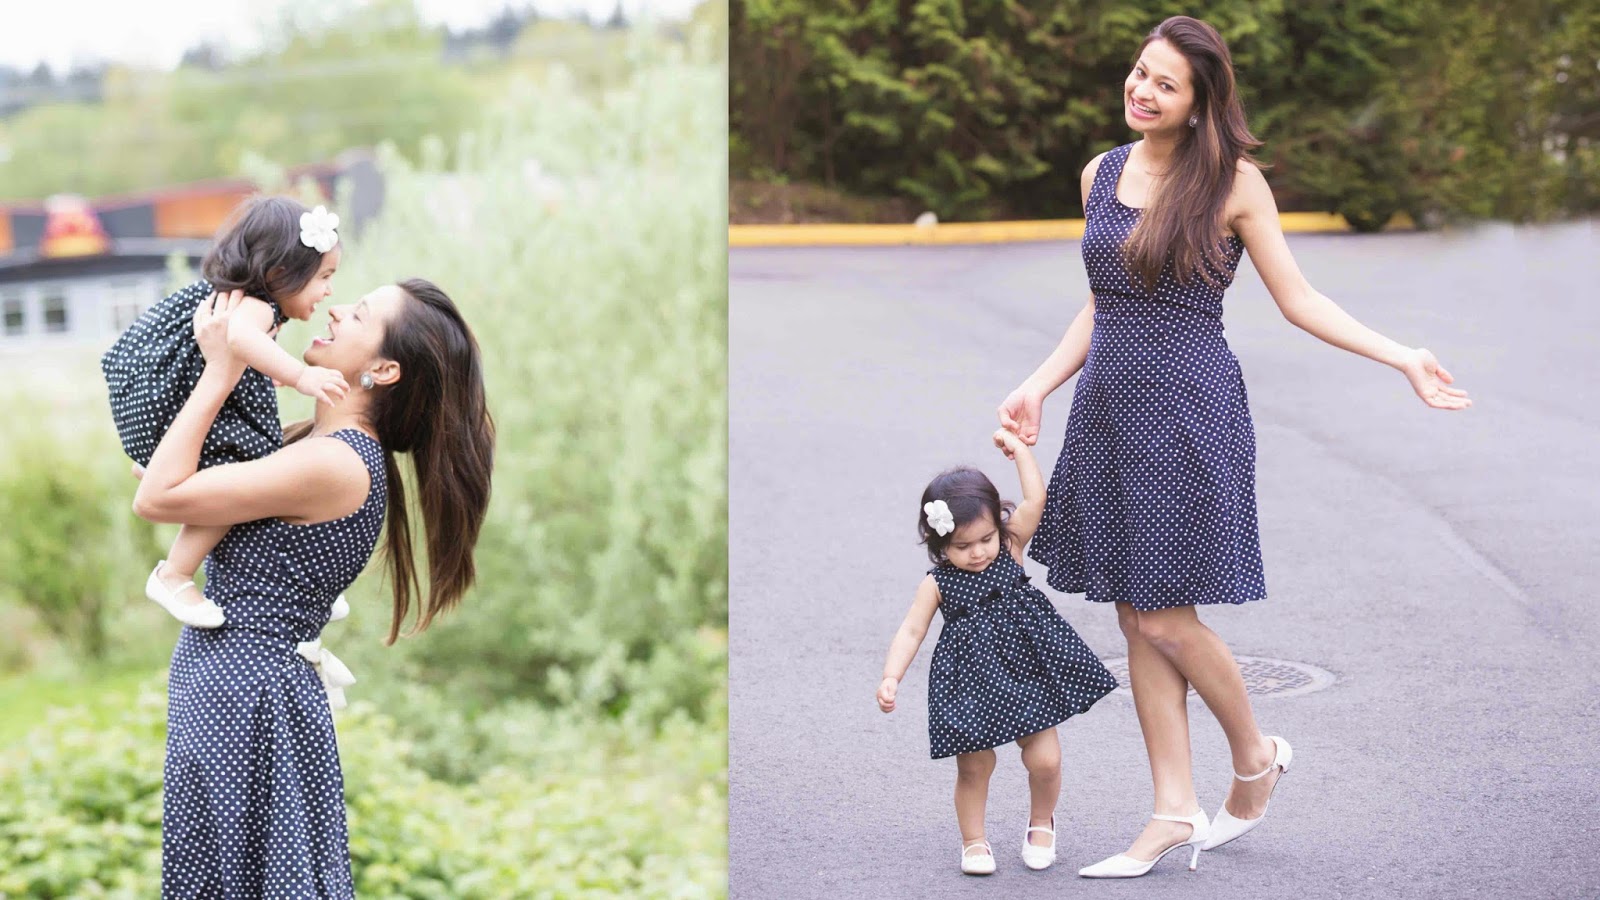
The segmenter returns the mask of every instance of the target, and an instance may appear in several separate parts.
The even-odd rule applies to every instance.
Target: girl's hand
[[[876,697],[880,710],[885,713],[891,713],[895,708],[895,701],[898,684],[897,678],[885,678],[880,684]]]
[[[997,411],[1001,426],[1018,436],[1026,444],[1031,446],[1036,443],[1042,417],[1043,394],[1025,384],[1012,392],[999,407]]]
[[[1007,458],[1014,460],[1018,451],[1026,449],[1026,445],[1021,438],[1011,431],[1005,428],[1000,428],[993,434],[994,445],[1001,450]]]
[[[1430,407],[1451,410],[1465,409],[1472,405],[1467,392],[1450,386],[1454,381],[1453,376],[1439,364],[1434,355],[1424,348],[1415,348],[1408,353],[1398,367],[1408,379],[1417,395]]]
[[[239,308],[245,296],[241,289],[224,294],[214,293],[197,305],[193,326],[195,338],[208,365],[216,365],[226,368],[234,363],[233,355],[228,344],[228,321],[233,312]]]
[[[341,373],[332,369],[315,366],[307,366],[295,386],[298,392],[327,403],[331,406],[345,397],[349,389],[348,384]]]

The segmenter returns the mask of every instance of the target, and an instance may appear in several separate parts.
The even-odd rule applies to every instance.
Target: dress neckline
[[[1138,213],[1146,211],[1147,207],[1132,207],[1121,201],[1118,190],[1121,176],[1133,151],[1134,143],[1125,145],[1126,151],[1122,154],[1110,187],[1113,202],[1124,209]],[[1224,237],[1226,241],[1242,243],[1242,238],[1236,233],[1224,227]]]

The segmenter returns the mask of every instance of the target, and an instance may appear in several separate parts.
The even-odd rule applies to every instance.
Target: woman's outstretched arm
[[[1232,225],[1243,241],[1259,274],[1286,320],[1326,343],[1393,367],[1407,376],[1418,396],[1432,408],[1462,409],[1471,405],[1467,392],[1450,386],[1455,379],[1427,349],[1407,347],[1362,324],[1310,285],[1294,260],[1283,234],[1275,201],[1263,174],[1253,164],[1241,163],[1236,181],[1237,203]]]

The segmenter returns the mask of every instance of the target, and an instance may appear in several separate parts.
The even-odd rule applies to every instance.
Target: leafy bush
[[[416,768],[393,720],[360,701],[336,719],[346,784],[353,870],[358,895],[421,900],[556,897],[692,898],[725,896],[726,707],[724,694],[708,728],[677,717],[645,741],[626,722],[594,722],[576,714],[528,707],[498,711],[496,720],[505,744],[519,748],[504,764],[489,767],[469,786],[456,786],[433,780]],[[132,703],[101,719],[81,710],[56,713],[23,743],[0,752],[0,898],[147,898],[157,894],[160,876],[160,816],[165,704],[161,683],[154,681]]]
[[[109,445],[83,433],[66,434],[50,424],[46,409],[17,400],[9,404],[8,415],[37,425],[26,432],[9,435],[0,458],[0,520],[9,523],[0,542],[0,597],[8,596],[26,606],[54,634],[91,660],[104,659],[112,644],[111,625],[121,605],[144,579],[138,572],[161,557],[154,526],[133,516],[130,505],[134,484],[113,439]]]

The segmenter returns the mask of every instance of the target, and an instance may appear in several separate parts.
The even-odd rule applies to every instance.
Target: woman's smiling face
[[[1191,66],[1185,57],[1166,41],[1158,39],[1150,42],[1144,49],[1124,83],[1125,118],[1130,128],[1143,134],[1164,134],[1187,128],[1194,103]]]
[[[387,326],[400,312],[407,298],[398,285],[385,285],[370,292],[355,304],[330,307],[328,331],[324,336],[315,337],[303,356],[306,363],[339,370],[354,385],[360,372],[366,370],[379,356]]]

